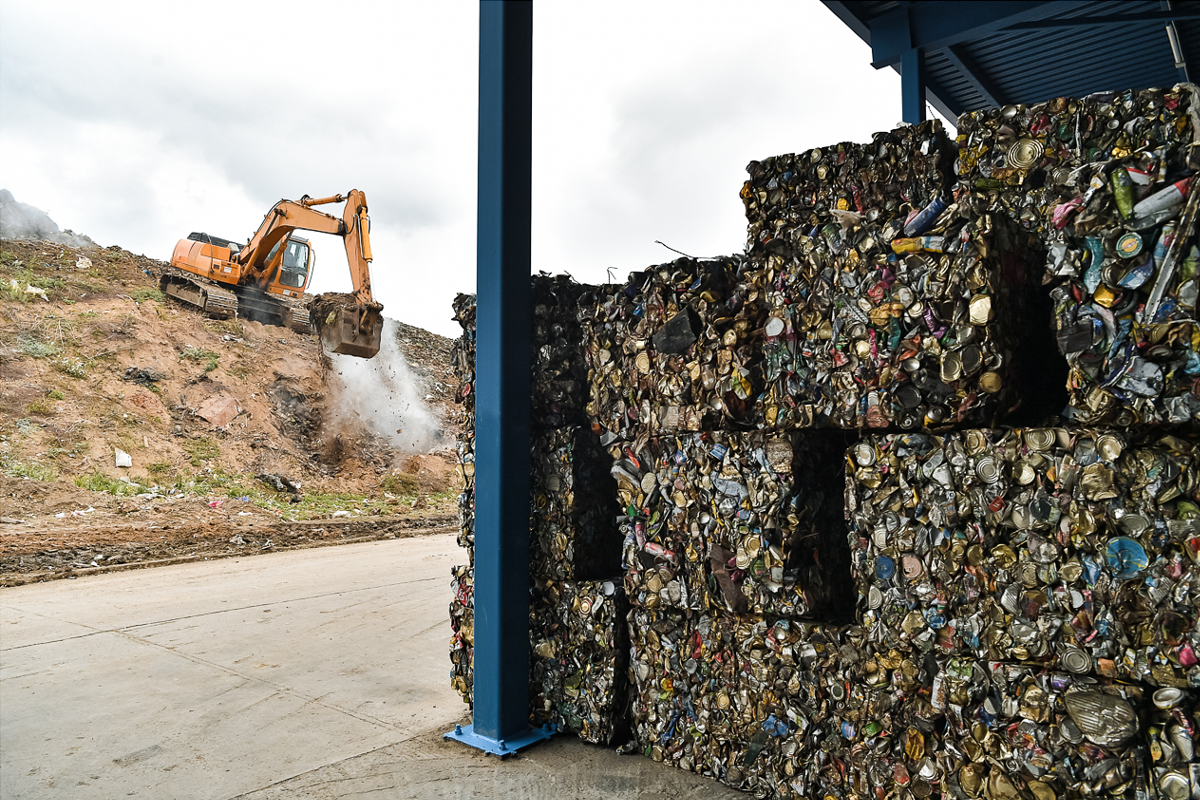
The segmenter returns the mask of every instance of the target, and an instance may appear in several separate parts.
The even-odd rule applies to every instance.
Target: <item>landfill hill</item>
[[[286,547],[399,535],[454,523],[460,482],[451,447],[457,427],[448,338],[396,322],[397,341],[434,416],[443,423],[446,446],[407,456],[361,425],[326,424],[336,400],[329,362],[314,336],[243,320],[216,320],[164,297],[156,288],[162,262],[114,247],[0,239],[0,586],[109,569],[114,565],[247,554]]]

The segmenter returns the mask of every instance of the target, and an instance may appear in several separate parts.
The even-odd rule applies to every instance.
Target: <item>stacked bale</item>
[[[977,210],[1001,210],[1039,234],[1047,249],[1045,276],[1052,286],[1058,346],[1070,365],[1068,417],[1083,425],[1124,425],[1200,421],[1200,336],[1195,311],[1197,292],[1196,193],[1192,191],[1192,173],[1200,164],[1195,115],[1199,107],[1194,85],[1180,85],[1169,91],[1158,89],[1101,94],[963,115],[960,120],[957,170],[965,192],[963,201]]]
[[[604,490],[618,516],[623,586],[630,609],[624,634],[593,626],[600,649],[562,665],[564,627],[587,625],[561,574],[536,567],[535,606],[559,611],[534,621],[535,719],[585,719],[567,700],[566,672],[610,686],[604,649],[627,632],[632,749],[765,797],[1200,797],[1200,761],[1194,755],[1200,681],[1200,497],[1194,429],[1145,431],[1134,423],[1191,423],[1200,419],[1195,230],[1193,88],[1068,99],[963,117],[957,154],[935,121],[879,135],[868,145],[845,144],[752,162],[742,194],[750,227],[746,256],[676,260],[578,294],[580,362],[587,369],[587,419],[616,482]],[[595,691],[596,729],[616,736],[603,690]],[[547,538],[535,558],[556,563],[572,542]],[[534,464],[535,484],[568,483],[559,469]]]
[[[762,367],[765,390],[756,405],[755,423],[761,427],[918,428],[988,423],[1014,410],[1030,377],[1044,368],[1036,348],[1027,346],[1038,301],[1029,275],[1042,261],[1032,237],[1001,215],[978,214],[950,198],[950,144],[938,123],[931,122],[878,136],[872,145],[842,145],[752,162],[742,195],[750,225],[751,282],[760,288],[767,307]]]
[[[778,615],[794,618],[826,618],[847,606],[848,561],[842,533],[842,489],[839,467],[846,442],[841,435],[815,432],[786,434],[710,432],[657,438],[609,446],[618,483],[617,497],[623,512],[625,583],[631,598],[639,606]]]
[[[631,274],[625,284],[597,289],[580,305],[590,397],[587,412],[593,429],[607,441],[618,438],[628,441],[663,432],[717,430],[740,427],[749,418],[757,382],[756,374],[763,309],[758,292],[745,281],[745,258],[735,256],[702,260],[684,258]]]
[[[847,482],[847,507],[859,595],[859,612],[876,650],[935,650],[989,661],[1038,662],[1065,672],[1139,681],[1158,686],[1200,685],[1200,631],[1195,601],[1200,572],[1195,562],[1200,541],[1196,444],[1171,436],[1133,437],[1116,432],[1057,429],[1018,429],[1003,431],[975,430],[941,436],[910,434],[870,438],[852,447]]]

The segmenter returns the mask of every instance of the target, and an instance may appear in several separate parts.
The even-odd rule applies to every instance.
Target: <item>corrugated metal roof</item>
[[[1102,90],[1141,89],[1153,86],[1168,87],[1182,80],[1167,35],[1168,15],[1174,19],[1185,61],[1200,57],[1200,0],[1092,0],[988,3],[935,0],[900,2],[893,0],[822,0],[833,12],[872,48],[872,60],[878,67],[891,66],[899,71],[898,52],[915,46],[922,58],[928,100],[951,119],[966,111],[1012,103],[1033,103],[1060,96],[1079,96]],[[1200,62],[1187,64],[1200,74]]]

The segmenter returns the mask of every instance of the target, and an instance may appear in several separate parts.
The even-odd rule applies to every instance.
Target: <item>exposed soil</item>
[[[95,570],[106,565],[229,555],[374,537],[393,537],[452,523],[460,480],[450,447],[408,455],[363,426],[327,426],[334,390],[315,336],[244,320],[216,320],[159,295],[156,282],[163,263],[116,248],[72,247],[47,241],[0,241],[0,585]],[[447,338],[398,322],[397,343],[418,381],[421,396],[450,437],[457,428]]]

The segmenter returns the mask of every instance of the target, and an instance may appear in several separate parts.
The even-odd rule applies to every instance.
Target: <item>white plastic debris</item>
[[[75,265],[77,269],[84,270],[92,268],[92,263],[90,259],[86,257],[80,256],[77,260]]]
[[[115,466],[121,468],[128,468],[132,467],[132,459],[129,454],[119,448],[114,447],[115,459]]]
[[[25,294],[32,294],[41,298],[49,303],[49,299],[45,290],[28,284],[25,289]]]

